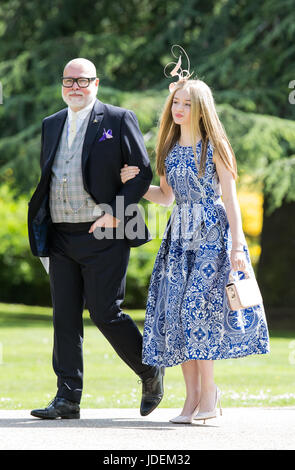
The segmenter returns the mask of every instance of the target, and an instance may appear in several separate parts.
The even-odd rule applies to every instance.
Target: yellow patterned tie
[[[68,139],[68,147],[70,148],[75,137],[77,129],[77,113],[73,112],[72,113],[72,118],[70,124]]]

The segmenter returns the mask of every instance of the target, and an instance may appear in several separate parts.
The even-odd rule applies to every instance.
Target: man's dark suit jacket
[[[108,204],[112,209],[113,216],[118,217],[125,226],[134,216],[137,223],[133,228],[141,228],[141,235],[136,237],[124,234],[129,246],[133,247],[142,245],[152,239],[139,210],[122,218],[121,212],[116,214],[116,196],[124,196],[124,209],[130,204],[137,204],[148,189],[153,176],[149,160],[142,135],[139,128],[137,118],[132,111],[106,104],[96,99],[90,117],[85,136],[81,160],[84,189],[89,193],[97,204]],[[42,172],[40,180],[36,189],[29,202],[28,219],[28,230],[31,249],[34,256],[49,256],[48,235],[48,228],[52,222],[49,207],[49,197],[51,173],[52,166],[67,114],[66,108],[44,119],[42,123],[42,134],[40,164]],[[120,176],[120,170],[125,163],[138,166],[141,170],[136,177],[122,184]],[[113,137],[100,141],[103,133],[111,128]]]

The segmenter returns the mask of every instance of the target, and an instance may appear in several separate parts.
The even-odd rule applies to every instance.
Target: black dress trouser
[[[111,236],[116,236],[116,229],[106,229],[110,238],[98,239],[88,231],[93,222],[88,223],[62,224],[51,224],[49,233],[50,259],[49,272],[53,311],[54,338],[53,355],[53,368],[57,376],[57,396],[80,403],[83,385],[83,320],[82,315],[85,304],[94,323],[103,334],[118,354],[137,375],[143,379],[154,375],[156,368],[142,363],[142,335],[134,322],[129,315],[123,313],[120,307],[125,295],[126,275],[130,252],[126,239],[112,239]]]

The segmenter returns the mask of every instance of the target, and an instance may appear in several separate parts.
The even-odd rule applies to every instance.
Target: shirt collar
[[[96,97],[91,101],[91,103],[82,109],[75,113],[77,117],[77,119],[81,120],[85,119],[93,107]],[[68,109],[68,116],[69,120],[71,120],[74,113],[74,112],[69,106]]]

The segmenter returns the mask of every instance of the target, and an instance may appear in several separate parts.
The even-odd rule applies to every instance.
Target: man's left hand
[[[89,230],[89,233],[92,233],[97,227],[116,228],[117,228],[120,222],[120,220],[107,213],[105,213],[105,214],[94,222],[91,226]]]

